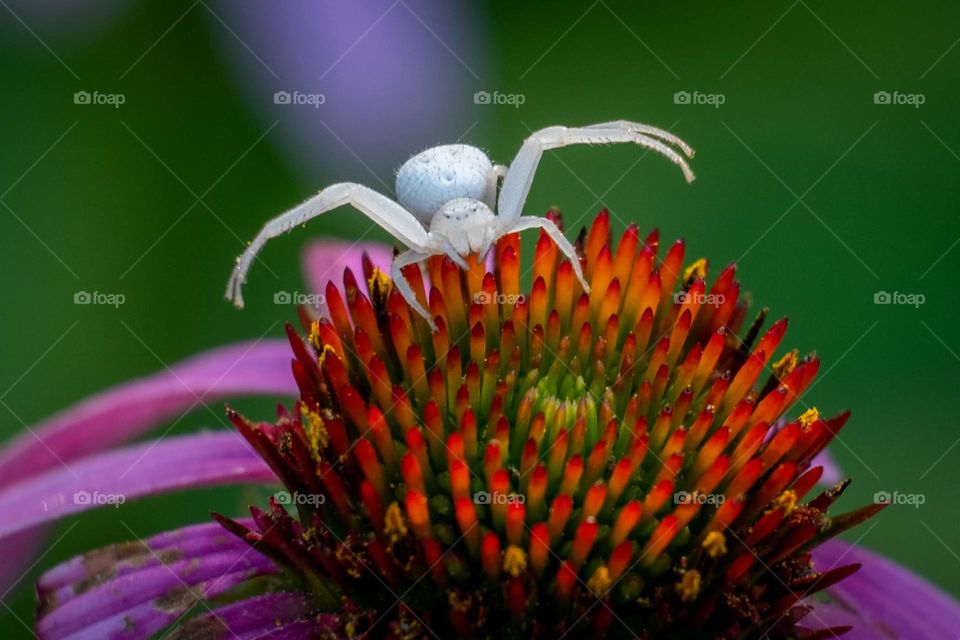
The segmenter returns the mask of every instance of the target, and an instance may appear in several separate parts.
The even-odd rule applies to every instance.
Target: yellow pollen
[[[694,570],[688,570],[683,575],[680,582],[676,584],[676,589],[685,603],[696,599],[699,593],[701,582],[701,577],[698,571]]]
[[[398,542],[402,537],[406,536],[408,531],[402,510],[397,502],[393,502],[387,507],[385,515],[384,532],[387,537],[394,543]]]
[[[692,278],[695,279],[706,279],[708,261],[704,258],[700,258],[688,266],[684,271],[682,281],[685,283],[690,282]]]
[[[319,329],[320,325],[319,321],[315,320],[311,323],[308,339],[309,342],[314,348],[319,350],[321,348],[320,341]]]
[[[774,362],[773,369],[774,374],[780,381],[796,367],[798,360],[798,350],[794,349],[786,354],[775,363]]]
[[[799,418],[800,423],[803,428],[807,428],[818,420],[820,419],[820,414],[816,407],[813,407],[802,414]]]
[[[724,534],[718,531],[712,531],[707,534],[702,543],[703,547],[711,558],[717,558],[723,555],[727,552],[726,540]]]
[[[796,508],[797,496],[793,490],[788,489],[779,495],[771,504],[772,509],[783,508],[784,510],[784,516],[789,515]]]
[[[587,583],[588,588],[599,597],[603,597],[611,587],[612,581],[610,577],[609,570],[604,566],[599,566]]]
[[[377,291],[387,294],[392,286],[392,280],[382,271],[378,267],[374,267],[371,276],[368,281],[368,288],[372,296]]]
[[[524,551],[519,547],[511,544],[504,553],[503,570],[514,577],[518,577],[526,572],[527,564],[527,557]]]
[[[328,353],[333,353],[336,355],[335,349],[331,346],[327,344],[328,345],[323,345],[323,349],[318,358],[318,367],[323,368],[325,358]]]
[[[326,448],[329,438],[324,422],[320,415],[316,412],[305,408],[302,413],[311,452],[315,459],[319,461],[321,457],[320,451]]]

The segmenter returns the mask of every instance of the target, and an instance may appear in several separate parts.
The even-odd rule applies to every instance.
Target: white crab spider
[[[533,228],[544,230],[570,261],[584,290],[589,293],[575,249],[553,222],[544,217],[522,216],[521,212],[543,151],[575,144],[599,144],[631,142],[655,151],[679,165],[689,183],[695,178],[683,156],[672,147],[676,147],[691,159],[694,151],[679,138],[661,129],[628,121],[615,121],[578,128],[555,126],[536,131],[524,143],[510,167],[495,165],[481,149],[461,144],[437,146],[416,154],[402,165],[396,177],[396,202],[358,183],[340,183],[331,185],[303,203],[269,221],[237,260],[226,290],[226,297],[238,307],[243,307],[241,289],[252,261],[267,241],[332,209],[349,204],[381,226],[409,249],[394,258],[391,278],[407,302],[436,329],[429,313],[419,302],[402,273],[402,268],[438,254],[446,255],[463,269],[469,269],[465,259],[471,253],[483,258],[497,239],[507,234]],[[498,193],[498,181],[502,176],[503,181]]]

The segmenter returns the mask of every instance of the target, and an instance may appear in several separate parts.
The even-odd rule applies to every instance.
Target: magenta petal
[[[853,629],[843,636],[844,640],[873,640],[887,638],[902,640],[924,640],[936,638],[955,638],[960,630],[960,602],[906,569],[883,557],[859,547],[854,547],[841,541],[828,541],[814,550],[813,555],[817,571],[858,563],[863,563],[860,570],[826,591],[827,603],[818,598],[812,598],[813,611],[804,621],[805,626],[814,627],[853,625]]]
[[[53,466],[60,469],[62,463],[106,449],[128,440],[169,419],[202,405],[222,398],[250,394],[295,394],[296,388],[290,370],[290,349],[287,341],[265,340],[258,343],[243,343],[215,349],[174,365],[170,369],[105,391],[62,412],[14,439],[0,450],[0,489]]]
[[[843,480],[842,471],[828,450],[824,449],[814,457],[810,464],[811,467],[820,466],[824,469],[819,481],[820,485],[831,486],[835,485]]]
[[[76,461],[69,468],[60,467],[6,488],[0,495],[0,539],[76,512],[143,496],[200,486],[209,486],[237,482],[267,482],[276,480],[274,474],[238,433],[226,431],[202,433],[143,443]]]
[[[0,564],[0,592],[8,592],[13,590],[26,575],[34,558],[43,547],[46,541],[46,528],[38,531],[26,531],[12,536],[3,542],[3,560]]]
[[[42,577],[38,589],[41,603],[36,632],[42,640],[68,637],[72,639],[147,638],[176,620],[200,601],[216,596],[253,577],[275,573],[277,569],[272,562],[215,524],[207,524],[155,537],[145,541],[107,547],[68,562]],[[66,577],[73,577],[74,581],[60,584]]]
[[[388,273],[393,257],[392,247],[376,242],[354,242],[331,240],[323,240],[310,243],[302,254],[303,268],[309,288],[316,294],[325,294],[327,283],[332,281],[335,285],[342,288],[343,269],[349,268],[359,280],[363,280],[362,255],[366,251],[373,264]],[[320,306],[324,315],[328,315],[325,303]]]
[[[184,623],[167,636],[169,640],[191,640],[211,637],[213,632],[221,633],[222,637],[237,640],[246,640],[263,637],[267,634],[281,629],[289,623],[300,620],[313,622],[313,618],[310,614],[315,608],[315,603],[309,595],[301,593],[281,593],[264,594],[224,606],[209,612],[204,612]],[[332,637],[320,634],[324,630],[320,623],[312,625],[316,637]]]

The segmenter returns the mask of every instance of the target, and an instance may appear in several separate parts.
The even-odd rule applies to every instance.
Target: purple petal
[[[199,486],[208,486],[237,482],[269,482],[277,479],[263,461],[238,434],[229,431],[203,433],[144,443],[77,461],[68,468],[55,469],[6,488],[0,495],[0,539],[71,514],[106,504],[113,504],[119,508],[122,502],[142,496]]]
[[[215,349],[174,365],[170,369],[105,391],[66,410],[17,437],[0,450],[0,489],[41,471],[108,448],[128,440],[171,418],[209,402],[228,397],[250,394],[295,394],[296,388],[290,370],[290,347],[285,341],[273,340],[256,343],[243,343]]]
[[[46,529],[38,531],[25,531],[10,537],[4,541],[3,548],[4,559],[0,566],[0,592],[8,593],[13,590],[29,571],[33,559],[42,548],[46,540]]]
[[[298,620],[314,622],[311,613],[315,608],[315,602],[305,593],[268,593],[218,608],[212,611],[203,613],[182,624],[168,636],[168,640],[187,640],[197,638],[208,638],[217,633],[234,640],[245,640],[262,637]],[[313,630],[316,634],[323,628],[314,623]]]
[[[821,477],[819,483],[826,486],[833,486],[843,480],[842,471],[840,467],[833,458],[828,449],[824,449],[811,460],[810,467],[820,466],[823,467],[823,472]]]
[[[146,541],[112,546],[69,561],[41,578],[38,588],[41,603],[36,632],[41,639],[51,638],[146,638],[170,624],[202,600],[216,596],[253,577],[275,573],[277,569],[272,562],[215,524],[206,524],[152,538]]]
[[[164,558],[185,559],[208,553],[217,553],[232,547],[241,551],[249,546],[246,542],[224,530],[220,523],[207,522],[158,534],[141,542],[122,545],[115,545],[74,557],[47,571],[37,580],[37,589],[41,599],[52,596],[58,590],[75,583],[90,581],[93,576],[115,567],[118,576],[128,572],[128,568],[142,568],[160,564]],[[248,518],[236,520],[242,525],[251,526],[252,520]]]
[[[890,560],[859,547],[854,547],[841,541],[829,541],[813,550],[815,565],[819,571],[860,562],[863,567],[851,576],[827,590],[827,603],[813,597],[814,611],[804,620],[805,626],[815,627],[853,625],[853,630],[843,636],[844,640],[874,640],[888,638],[902,640],[923,640],[937,638],[955,638],[960,630],[960,603],[936,587]]]
[[[327,284],[332,281],[335,285],[342,289],[343,270],[348,267],[359,280],[363,281],[362,252],[367,252],[373,264],[389,274],[389,267],[392,262],[393,252],[392,247],[376,242],[355,242],[331,240],[323,240],[310,243],[302,254],[303,269],[308,285],[313,292],[321,295],[325,294]],[[329,316],[325,302],[320,305],[321,313]]]

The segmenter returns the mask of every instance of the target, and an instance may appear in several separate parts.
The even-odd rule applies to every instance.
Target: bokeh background
[[[248,2],[237,0],[0,0],[0,354],[0,436],[5,438],[100,389],[148,373],[208,347],[281,333],[294,308],[272,303],[276,290],[304,291],[298,252],[312,236],[387,240],[386,234],[346,208],[270,244],[250,277],[247,310],[238,313],[221,298],[232,260],[264,221],[331,182],[351,179],[390,193],[394,169],[415,151],[442,142],[472,142],[507,162],[530,131],[553,124],[583,124],[626,117],[672,129],[696,147],[697,182],[688,187],[671,164],[626,146],[561,150],[545,157],[525,210],[536,214],[558,204],[572,233],[604,205],[613,212],[618,233],[629,220],[687,240],[689,257],[707,256],[715,269],[734,260],[756,306],[791,319],[787,343],[824,358],[819,381],[804,400],[830,414],[850,407],[854,416],[831,451],[854,483],[843,504],[869,503],[877,491],[923,494],[924,505],[896,506],[847,537],[897,560],[960,596],[960,509],[957,505],[960,423],[956,407],[960,362],[956,276],[960,263],[960,90],[960,6],[950,2],[831,3],[820,0],[778,0],[763,3],[570,1],[457,3],[426,0]],[[2,600],[0,623],[4,637],[28,637],[33,614],[31,583],[42,570],[92,547],[152,533],[205,518],[212,507],[237,514],[251,497],[249,489],[217,489],[156,498],[84,515],[60,526],[45,554]],[[220,407],[200,408],[175,423],[172,433],[225,425]],[[119,306],[74,304],[83,291],[123,295]],[[877,292],[921,294],[923,304],[874,304]],[[273,400],[238,402],[243,411],[267,416]]]

